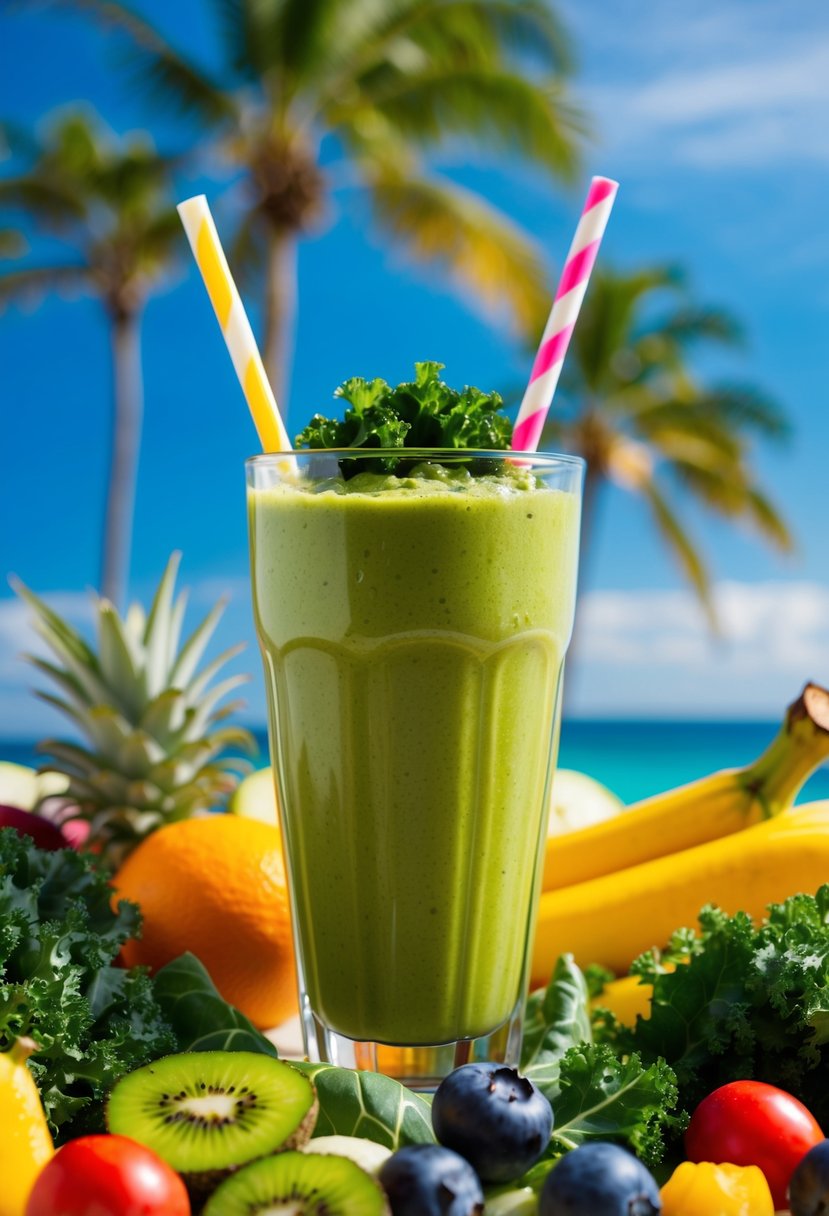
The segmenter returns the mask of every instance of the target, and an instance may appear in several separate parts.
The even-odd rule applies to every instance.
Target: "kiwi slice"
[[[342,1157],[292,1152],[285,1152],[252,1163],[226,1179],[215,1191],[204,1209],[203,1216],[387,1216],[390,1209],[380,1184],[352,1161]]]
[[[152,1149],[174,1169],[182,1174],[193,1196],[202,1196],[214,1187],[225,1174],[256,1159],[281,1150],[301,1147],[311,1137],[318,1107],[314,1086],[304,1074],[279,1059],[258,1053],[211,1051],[166,1056],[129,1074],[116,1084],[109,1097],[106,1114],[109,1131],[131,1137]]]

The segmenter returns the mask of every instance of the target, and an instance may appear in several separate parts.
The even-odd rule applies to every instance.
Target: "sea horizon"
[[[594,718],[568,717],[563,721],[558,766],[587,773],[617,794],[627,804],[725,768],[746,766],[759,757],[781,728],[778,721],[729,718]],[[35,738],[0,738],[0,759],[37,767],[42,761]],[[829,798],[829,767],[823,767],[809,779],[797,800],[801,802]],[[268,764],[267,733],[262,723],[247,724],[259,748],[253,759],[255,768]]]

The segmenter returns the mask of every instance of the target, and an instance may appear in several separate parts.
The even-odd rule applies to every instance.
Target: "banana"
[[[607,983],[601,993],[591,1001],[591,1007],[606,1009],[613,1013],[620,1023],[627,1026],[635,1026],[638,1015],[644,1018],[650,1017],[653,988],[651,984],[643,982],[638,975],[626,975]]]
[[[802,891],[812,893],[829,879],[829,800],[795,807],[742,832],[561,889],[541,893],[531,971],[533,987],[547,983],[558,955],[570,951],[580,965],[599,963],[617,974],[626,973],[633,959],[652,946],[662,947],[678,927],[695,925],[700,907],[712,902],[731,914],[741,910],[759,919],[768,904]]]
[[[623,813],[598,825],[547,839],[541,889],[551,891],[603,876],[729,835],[770,818],[790,807],[806,779],[829,755],[829,690],[808,682],[799,698],[789,706],[779,733],[761,757],[748,767],[725,770],[640,802]]]
[[[0,1216],[23,1216],[30,1192],[40,1171],[53,1154],[54,1149],[37,1088],[25,1060],[37,1048],[33,1040],[21,1037],[7,1053],[0,1053],[0,1194]]]

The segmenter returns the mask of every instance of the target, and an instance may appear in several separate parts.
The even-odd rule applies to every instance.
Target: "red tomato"
[[[688,1159],[693,1162],[729,1163],[742,1166],[755,1165],[761,1169],[769,1184],[776,1209],[787,1208],[787,1189],[793,1171],[810,1148],[824,1139],[823,1132],[810,1112],[800,1101],[786,1092],[763,1082],[746,1080],[729,1083],[712,1092],[696,1108],[685,1134],[685,1148]]]
[[[190,1216],[191,1210],[186,1188],[180,1176],[148,1148],[126,1137],[114,1135],[94,1135],[71,1141],[59,1149],[37,1178],[27,1204],[25,1216]]]

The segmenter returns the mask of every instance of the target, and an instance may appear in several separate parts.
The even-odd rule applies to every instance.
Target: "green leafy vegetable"
[[[554,1085],[558,1078],[560,1061],[569,1048],[584,1042],[590,1042],[592,1037],[587,987],[584,976],[570,954],[559,957],[548,988],[530,994],[525,1012],[523,1044],[521,1062],[522,1070],[539,1085]]]
[[[678,1098],[676,1079],[671,1068],[661,1059],[646,1068],[636,1053],[619,1060],[607,1045],[585,1043],[569,1050],[561,1060],[558,1083],[545,1091],[557,1115],[550,1148],[559,1154],[590,1140],[612,1140],[624,1143],[647,1164],[657,1163],[662,1157],[664,1132],[679,1127],[672,1113]]]
[[[544,1157],[515,1186],[529,1186],[537,1190],[560,1155],[590,1139],[613,1140],[624,1144],[650,1164],[660,1161],[664,1139],[676,1132],[680,1126],[672,1112],[678,1099],[675,1075],[662,1059],[645,1066],[634,1052],[619,1058],[608,1045],[592,1043],[589,989],[584,975],[569,954],[558,959],[548,988],[531,995],[526,1008],[522,1070],[550,1100],[555,1118],[552,1139]]]
[[[122,1074],[177,1048],[176,1041],[160,1009],[149,978],[140,970],[126,971],[112,965],[122,944],[137,931],[140,917],[137,907],[122,900],[114,912],[106,872],[91,858],[71,851],[45,852],[9,829],[0,831],[0,1050],[8,1050],[19,1035],[31,1035],[39,1046],[29,1065],[38,1085],[52,1131],[60,1141],[103,1126],[101,1099]]]
[[[157,972],[153,982],[154,993],[162,1013],[176,1036],[179,1051],[247,1051],[278,1056],[276,1048],[244,1015],[223,1000],[203,965],[194,955],[186,953]]]
[[[338,1134],[366,1138],[393,1149],[409,1144],[434,1142],[429,1103],[390,1077],[370,1072],[357,1072],[327,1064],[312,1064],[292,1061],[293,1065],[305,1072],[313,1081],[317,1089],[319,1110],[314,1136]]]
[[[502,412],[503,401],[498,393],[486,394],[476,388],[467,386],[460,392],[447,386],[439,376],[444,364],[434,362],[415,363],[415,380],[392,388],[382,379],[353,378],[344,382],[334,393],[346,403],[342,419],[337,421],[317,413],[296,439],[296,447],[321,448],[423,448],[501,450],[509,447],[513,425]],[[379,471],[400,471],[402,462],[394,457],[376,461]]]
[[[685,930],[675,935],[664,954],[649,953],[638,960],[632,969],[654,985],[650,1018],[638,1020],[635,1028],[611,1025],[600,1032],[618,1055],[637,1050],[646,1062],[664,1057],[676,1071],[682,1105],[690,1110],[711,1090],[733,1079],[757,1078],[792,1092],[809,1108],[823,1127],[829,1126],[829,1090],[825,1084],[829,1063],[829,884],[813,897],[801,894],[769,908],[766,919],[757,927],[743,912],[730,917],[712,906],[701,911],[699,936]],[[679,963],[671,973],[664,970],[665,962]]]

